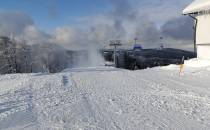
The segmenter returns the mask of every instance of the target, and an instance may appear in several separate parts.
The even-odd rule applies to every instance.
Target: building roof
[[[205,11],[210,10],[210,0],[196,0],[193,2],[183,10],[183,14],[187,14],[196,13],[201,11]]]

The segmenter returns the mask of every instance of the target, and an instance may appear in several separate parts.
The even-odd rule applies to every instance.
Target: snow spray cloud
[[[35,26],[33,21],[30,16],[20,12],[1,12],[0,15],[0,35],[9,37],[11,36],[19,43],[25,43],[33,47],[37,44],[39,51],[45,51],[45,49],[41,49],[41,47],[47,48],[45,46],[40,44],[56,44],[61,47],[59,48],[55,46],[52,46],[58,48],[60,52],[62,47],[63,47],[68,50],[79,51],[85,51],[89,53],[85,56],[86,57],[75,59],[76,60],[80,60],[77,65],[80,66],[97,66],[103,63],[103,59],[100,53],[99,52],[99,48],[100,50],[98,39],[97,41],[92,38],[94,35],[90,34],[91,30],[90,32],[86,32],[83,30],[78,29],[67,26],[59,27],[55,29],[54,33],[50,34],[42,31]],[[40,54],[46,55],[46,52],[38,53],[32,56],[41,57]]]
[[[74,51],[80,51],[82,52],[81,55],[77,55],[76,59],[78,64],[77,63],[77,67],[86,66],[98,66],[104,62],[102,56],[99,51],[100,51],[100,43],[97,39],[97,41],[94,40],[95,35],[94,34],[90,32],[86,32],[82,30],[73,28],[68,26],[63,26],[65,27],[60,27],[56,29],[54,33],[51,35],[52,37],[50,40],[51,43],[59,44],[59,45],[63,46],[69,50]],[[85,55],[84,53],[86,52],[87,54]]]
[[[108,44],[108,40],[113,39],[119,39],[123,41],[123,43],[127,43],[132,40],[136,37],[138,38],[140,43],[146,48],[151,48],[158,47],[160,43],[160,37],[164,37],[164,39],[168,47],[174,47],[178,48],[181,43],[187,43],[187,45],[192,44],[192,37],[190,40],[190,36],[194,30],[189,29],[193,27],[192,21],[190,23],[190,18],[186,18],[180,15],[184,6],[190,1],[188,0],[182,1],[178,0],[178,6],[175,1],[170,0],[166,0],[156,1],[150,0],[146,1],[144,0],[140,1],[136,0],[131,1],[125,0],[109,0],[112,4],[112,9],[108,13],[104,14],[100,14],[96,16],[85,17],[82,22],[84,22],[86,27],[85,28],[89,27],[90,33],[88,34],[95,34],[95,37],[90,37],[102,45],[100,46],[105,46]],[[187,32],[184,34],[182,33],[182,37],[179,38],[174,35],[179,35],[178,32]],[[172,23],[177,26],[175,28],[171,28],[167,24]],[[189,46],[181,48],[184,49],[189,48],[187,47]],[[190,24],[185,24],[188,22]],[[179,28],[180,30],[176,29]]]

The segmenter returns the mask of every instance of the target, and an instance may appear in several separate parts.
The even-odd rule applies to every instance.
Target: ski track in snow
[[[210,91],[208,78],[210,78],[209,72],[204,71],[200,72],[186,73],[180,77],[177,70],[170,70],[159,68],[150,69],[138,71],[133,71],[105,68],[92,68],[84,69],[76,69],[56,74],[36,74],[12,75],[0,76],[0,83],[3,89],[0,92],[0,129],[11,130],[99,130],[166,130],[173,129],[184,130],[210,129]]]

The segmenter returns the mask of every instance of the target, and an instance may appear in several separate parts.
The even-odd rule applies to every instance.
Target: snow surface
[[[193,2],[183,10],[183,14],[188,14],[197,12],[201,11],[205,11],[210,9],[210,0],[196,0]]]
[[[210,80],[210,70],[206,67],[190,67],[186,65],[184,68],[184,72],[180,77],[179,72],[179,66],[173,65],[165,67],[159,67],[151,69],[132,71],[106,67],[94,68],[84,68],[70,69],[58,74],[26,74],[4,75],[0,76],[0,129],[11,130],[99,130],[164,130],[175,129],[180,130],[184,129],[187,130],[210,129]]]

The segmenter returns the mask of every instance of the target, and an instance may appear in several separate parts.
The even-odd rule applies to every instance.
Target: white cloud
[[[13,35],[20,35],[18,34],[23,33],[25,27],[29,25],[33,25],[33,21],[30,16],[24,13],[20,12],[0,12],[0,35],[4,35],[8,36]]]
[[[50,43],[55,43],[69,49],[82,49],[89,48],[89,46],[96,46],[96,48],[103,47],[108,44],[108,41],[114,39],[120,39],[126,42],[133,39],[137,37],[144,47],[155,47],[159,46],[159,37],[162,36],[164,37],[166,43],[172,42],[169,47],[176,47],[176,40],[179,47],[181,42],[190,44],[193,43],[188,34],[193,32],[189,29],[192,23],[190,25],[184,24],[180,24],[178,19],[180,19],[182,10],[191,0],[155,0],[131,0],[110,0],[112,5],[112,8],[108,13],[98,14],[95,16],[88,16],[79,18],[78,29],[70,26],[65,26],[57,27],[50,35],[44,32],[34,25],[31,17],[23,13],[18,12],[9,12],[0,13],[0,35],[6,35],[8,36],[12,34],[22,38],[26,40],[30,44],[52,42]],[[181,35],[183,36],[177,38],[176,35],[178,35],[180,31],[186,33]],[[177,27],[171,27],[169,23],[173,23]]]

